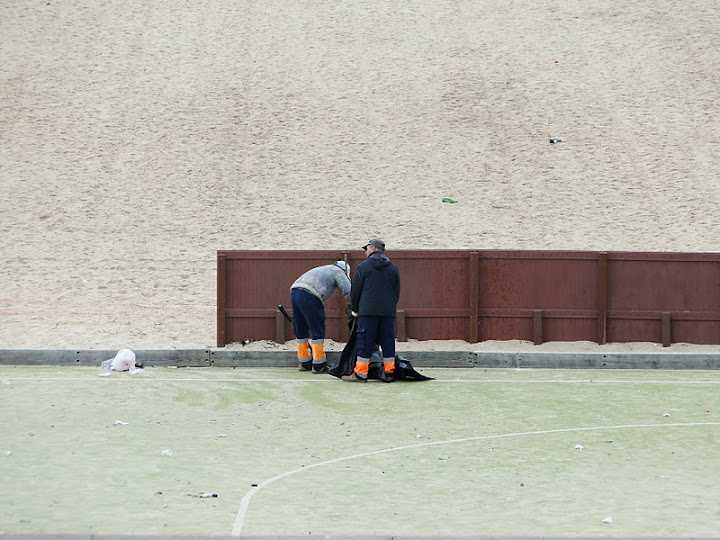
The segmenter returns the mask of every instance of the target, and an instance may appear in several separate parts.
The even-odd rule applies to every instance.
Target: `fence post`
[[[608,296],[608,256],[607,252],[598,252],[597,287],[597,305],[598,309],[597,332],[597,343],[603,345],[607,343],[607,318]]]
[[[275,341],[281,344],[285,343],[285,320],[283,315],[277,310],[275,314],[276,316],[276,337]]]
[[[226,344],[225,340],[226,336],[225,329],[225,307],[226,285],[226,258],[225,254],[218,252],[217,257],[217,342],[217,347],[224,347]]]
[[[340,323],[341,341],[347,343],[350,338],[350,333],[348,325],[346,320],[348,315],[347,310],[342,310],[341,308]],[[342,255],[342,259],[345,263],[347,268],[349,264],[349,252],[343,250]],[[345,307],[346,304],[344,298],[342,303]],[[349,278],[352,282],[352,275],[348,275]],[[345,314],[345,318],[343,320],[343,314]]]
[[[396,334],[398,342],[407,342],[406,323],[405,310],[397,310],[396,315]]]
[[[539,345],[543,343],[543,330],[542,326],[543,322],[543,314],[542,310],[534,310],[533,315],[533,326],[534,344]]]
[[[670,312],[662,312],[662,341],[663,347],[669,347],[672,342],[672,323],[671,321],[672,317]]]
[[[470,253],[469,266],[469,294],[470,310],[468,338],[470,343],[474,343],[478,342],[479,298],[479,253],[475,251]]]

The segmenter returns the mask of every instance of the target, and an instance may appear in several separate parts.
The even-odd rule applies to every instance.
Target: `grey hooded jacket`
[[[314,268],[304,273],[292,284],[291,289],[303,289],[317,297],[324,303],[327,301],[338,287],[347,301],[349,301],[351,285],[350,280],[343,270],[335,264],[331,264]]]

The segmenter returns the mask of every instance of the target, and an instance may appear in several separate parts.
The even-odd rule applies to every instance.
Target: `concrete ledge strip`
[[[541,352],[443,351],[402,351],[398,353],[418,368],[495,368],[516,369],[520,368],[567,369],[692,369],[713,370],[720,369],[720,353],[705,354],[697,353],[623,353]],[[145,366],[207,367],[295,367],[297,363],[294,351],[250,351],[230,349],[171,349],[167,350],[134,350],[137,361]],[[56,350],[34,349],[0,349],[0,365],[57,365],[100,366],[102,362],[115,356],[118,350]],[[338,361],[341,353],[337,351],[327,352],[328,362],[332,364]]]
[[[121,534],[117,535],[55,534],[10,534],[2,534],[3,540],[137,540],[150,538],[154,540],[307,540],[308,536],[281,536],[277,535],[259,536],[248,535],[236,536],[213,536],[197,535],[191,536],[173,535],[141,536]],[[359,535],[349,536],[327,535],[320,537],[324,540],[452,540],[563,540],[564,537],[532,537],[528,536],[522,537],[496,536],[418,536],[414,537],[410,536],[403,537],[399,536],[369,536]],[[697,540],[718,540],[720,537],[704,537]],[[647,540],[641,537],[626,537],[626,540]],[[657,540],[682,540],[679,538],[665,537]],[[685,540],[693,540],[686,537]]]
[[[707,370],[720,369],[720,354],[678,353],[585,353],[566,352],[562,353],[539,352],[474,352],[475,367],[496,368],[593,369],[696,369]]]
[[[5,349],[0,351],[0,365],[57,365],[100,366],[103,361],[114,358],[119,350],[67,350],[33,349]],[[169,350],[133,350],[136,356],[136,362],[148,366],[209,367],[209,358],[208,351],[203,349],[194,350],[190,349],[180,350],[171,349]]]

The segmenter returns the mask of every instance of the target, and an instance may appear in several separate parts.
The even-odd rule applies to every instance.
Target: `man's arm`
[[[364,276],[361,272],[359,267],[354,278],[351,285],[351,310],[355,313],[357,313],[359,309],[359,303],[363,285],[364,281]]]

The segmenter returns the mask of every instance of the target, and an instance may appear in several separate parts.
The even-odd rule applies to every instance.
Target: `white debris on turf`
[[[172,456],[173,454],[172,450],[170,449],[165,449],[160,453],[164,456]]]
[[[114,358],[103,361],[100,367],[106,371],[102,373],[98,376],[109,376],[111,371],[127,371],[132,374],[138,374],[143,372],[143,369],[136,367],[136,357],[134,352],[129,349],[123,349],[118,352]]]
[[[584,448],[584,446],[578,444],[578,445],[575,446],[575,449],[579,450],[583,450]]]
[[[603,523],[609,524],[613,523],[613,521],[612,517],[609,517],[609,516],[604,519],[603,518]]]

